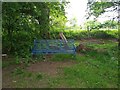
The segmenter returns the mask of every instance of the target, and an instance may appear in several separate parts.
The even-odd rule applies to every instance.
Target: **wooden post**
[[[67,40],[63,33],[64,32],[60,32],[59,34],[61,39],[65,41],[67,44]]]
[[[64,46],[67,50],[69,47],[67,44],[68,41],[67,40],[63,33],[64,32],[60,32],[59,34],[61,39],[66,42],[64,42]]]

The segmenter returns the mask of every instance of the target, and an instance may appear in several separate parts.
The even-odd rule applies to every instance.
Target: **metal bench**
[[[64,54],[62,53],[66,54],[64,53],[69,54],[75,54],[76,53],[75,50],[74,40],[72,39],[66,41],[68,42],[63,41],[65,40],[57,39],[58,40],[54,39],[56,40],[34,40],[34,46],[32,50],[32,54],[50,54],[59,53]]]

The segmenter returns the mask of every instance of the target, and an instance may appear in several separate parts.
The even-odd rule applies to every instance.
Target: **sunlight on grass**
[[[13,73],[10,73],[10,78],[14,81],[9,85],[16,87],[45,87],[56,88],[60,87],[79,88],[104,88],[106,87],[111,88],[115,88],[117,87],[118,79],[118,68],[117,47],[117,43],[114,43],[110,41],[107,41],[103,44],[92,43],[90,44],[86,44],[86,48],[87,47],[93,48],[89,51],[87,51],[81,52],[75,55],[75,56],[71,54],[56,54],[51,56],[51,58],[47,58],[47,60],[58,62],[67,61],[73,61],[77,63],[75,64],[74,64],[69,67],[63,67],[57,76],[51,76],[40,72],[36,73],[32,72],[28,72],[24,67],[24,69],[20,68],[15,68],[17,69],[13,70]],[[16,63],[12,61],[8,61],[10,62],[3,62],[3,67],[7,67]],[[36,63],[41,61],[43,57],[41,59],[36,61]],[[28,83],[30,82],[32,85],[32,86]],[[78,42],[77,43],[78,45]],[[40,85],[42,86],[39,86]]]

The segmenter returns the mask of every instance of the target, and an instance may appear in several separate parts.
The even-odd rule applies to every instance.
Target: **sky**
[[[85,17],[86,13],[85,11],[87,10],[87,4],[88,0],[69,0],[70,2],[69,7],[65,9],[67,14],[66,15],[68,19],[69,20],[70,20],[75,17],[77,20],[77,25],[84,25],[82,24],[86,21]],[[111,13],[112,12],[108,13],[110,12],[106,13],[100,16],[97,20],[102,23],[107,20],[108,20],[114,16],[117,16],[118,15],[117,11],[115,14],[115,12]],[[65,24],[69,26],[70,24],[69,23]],[[93,20],[93,18],[89,19],[92,20]]]
[[[70,2],[69,6],[71,7],[66,8],[67,15],[66,13],[66,15],[68,19],[69,20],[75,17],[77,20],[77,24],[79,25],[83,23],[85,19],[84,17],[86,13],[85,12],[86,8],[87,10],[87,0],[69,0]]]

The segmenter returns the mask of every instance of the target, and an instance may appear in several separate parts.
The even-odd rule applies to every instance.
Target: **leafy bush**
[[[104,30],[100,31],[102,30],[98,31],[93,31],[91,34],[92,37],[95,38],[105,38],[103,39],[112,38],[117,38],[117,34],[116,31],[112,32],[114,31],[110,31],[106,30],[108,31],[102,31]]]
[[[86,30],[71,30],[73,31],[69,30],[66,30],[63,32],[67,39],[77,39],[90,38],[106,38],[104,39],[111,38],[118,38],[118,31],[116,30],[93,30],[89,32]],[[58,40],[59,36],[59,32],[61,31],[57,30],[51,33],[54,34],[54,35]]]

